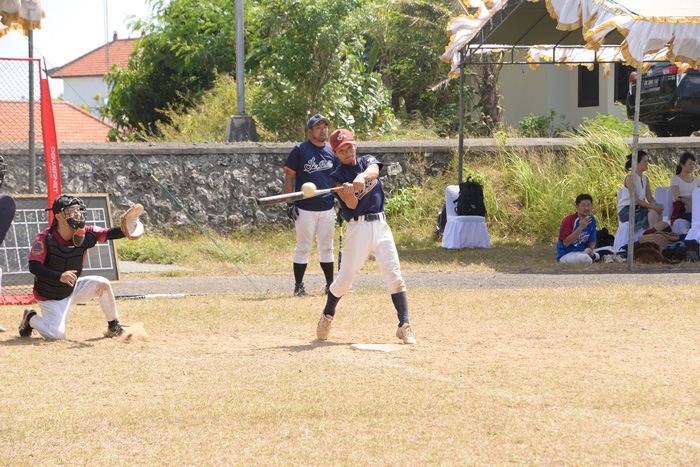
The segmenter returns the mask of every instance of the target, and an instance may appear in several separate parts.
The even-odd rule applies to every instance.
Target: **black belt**
[[[356,216],[352,217],[354,221],[363,220],[369,222],[374,221],[381,220],[385,218],[385,214],[382,212],[378,213],[368,213],[364,215]]]

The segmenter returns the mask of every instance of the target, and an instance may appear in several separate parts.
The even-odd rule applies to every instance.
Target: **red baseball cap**
[[[349,130],[345,129],[336,129],[330,136],[329,141],[332,149],[335,151],[344,145],[349,144],[356,144],[353,135]]]

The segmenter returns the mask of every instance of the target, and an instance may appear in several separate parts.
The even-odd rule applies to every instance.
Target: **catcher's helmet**
[[[7,171],[7,165],[4,161],[4,158],[0,155],[0,187],[2,186],[4,179],[4,177]]]
[[[78,206],[80,211],[80,215],[78,218],[68,215],[65,216],[68,224],[72,229],[81,229],[85,227],[86,213],[86,206],[80,198],[63,195],[59,195],[54,201],[51,209],[54,215],[62,212],[66,215],[65,210],[72,206]]]

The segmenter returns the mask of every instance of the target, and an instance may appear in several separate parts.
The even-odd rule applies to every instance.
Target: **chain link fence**
[[[20,186],[24,192],[35,193],[36,163],[37,159],[43,160],[43,150],[41,124],[41,101],[40,94],[41,62],[37,59],[12,59],[0,58],[0,154],[7,165],[4,183],[0,188],[0,216],[8,216],[13,210]],[[34,213],[33,223],[26,217],[33,214],[17,209],[8,231],[0,230],[0,293],[4,295],[26,295],[32,293],[32,284],[27,281],[28,258],[32,242],[40,230],[46,229],[48,218],[43,210]],[[28,153],[31,167],[18,167],[13,155]],[[14,187],[14,192],[8,192],[8,187]]]

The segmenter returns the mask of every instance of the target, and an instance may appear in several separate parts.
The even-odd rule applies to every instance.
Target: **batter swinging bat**
[[[311,197],[334,192],[339,190],[342,187],[334,187],[334,188],[315,190],[312,192],[307,191],[306,193],[302,191],[266,197],[260,198],[256,198],[256,202],[258,206],[265,206],[279,203],[292,202]]]

